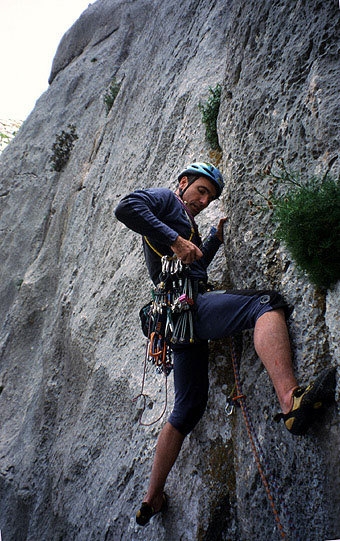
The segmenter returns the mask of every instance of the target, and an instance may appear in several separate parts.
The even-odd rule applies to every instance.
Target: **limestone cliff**
[[[168,482],[170,510],[143,530],[136,528],[133,515],[145,491],[160,423],[145,428],[138,423],[142,404],[133,400],[141,389],[145,340],[139,328],[138,309],[149,299],[150,283],[146,277],[139,237],[115,221],[113,210],[122,195],[133,189],[151,186],[175,187],[177,173],[192,160],[214,160],[207,144],[198,104],[208,98],[209,88],[221,83],[222,95],[217,129],[222,153],[219,164],[227,180],[225,195],[207,211],[201,222],[202,233],[224,213],[228,216],[225,246],[212,269],[213,279],[237,287],[277,287],[296,308],[290,321],[296,373],[303,384],[327,364],[339,365],[339,284],[325,295],[316,292],[294,264],[285,248],[274,241],[268,215],[251,214],[248,201],[257,189],[267,189],[256,173],[276,158],[283,157],[290,166],[312,173],[339,172],[339,7],[337,2],[272,0],[254,3],[243,0],[184,0],[180,3],[149,0],[96,0],[63,37],[53,61],[49,87],[1,157],[0,218],[1,225],[0,526],[4,540],[142,540],[280,540],[280,535],[257,470],[239,409],[229,418],[224,410],[233,382],[228,343],[212,344],[210,400],[205,416],[186,442]],[[305,437],[294,438],[272,419],[279,408],[270,381],[254,352],[251,332],[244,334],[241,375],[251,417],[264,454],[264,464],[272,471],[271,486],[287,540],[317,541],[340,536],[339,425],[336,408],[331,409],[323,423]],[[153,421],[161,412],[165,401],[164,379],[149,368],[146,391],[149,395],[144,421]],[[69,154],[58,149],[64,160],[59,172],[50,166],[57,135],[70,135],[72,129],[77,137]],[[112,81],[119,92],[108,108],[106,101]],[[172,385],[169,379],[168,413],[171,409]]]

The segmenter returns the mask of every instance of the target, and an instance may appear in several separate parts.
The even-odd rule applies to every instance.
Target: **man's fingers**
[[[197,260],[201,258],[203,255],[201,251],[197,246],[193,245],[191,245],[195,248],[189,247],[189,252],[185,254],[181,257],[183,263],[188,264],[192,263]]]
[[[200,249],[194,244],[191,241],[178,237],[175,242],[171,247],[174,252],[181,261],[185,264],[189,264],[196,260],[201,258],[203,255]]]

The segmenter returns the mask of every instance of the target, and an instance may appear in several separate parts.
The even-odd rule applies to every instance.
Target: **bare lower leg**
[[[264,314],[257,320],[254,331],[254,345],[257,353],[268,372],[273,384],[281,406],[283,413],[287,413],[292,408],[292,392],[298,385],[293,372],[291,357],[291,350],[289,337],[283,310],[274,310]]]
[[[164,487],[168,475],[180,451],[184,438],[182,434],[169,423],[166,423],[163,428],[158,438],[156,452],[153,464],[148,491],[144,501],[150,504],[156,512],[159,510],[162,504]]]

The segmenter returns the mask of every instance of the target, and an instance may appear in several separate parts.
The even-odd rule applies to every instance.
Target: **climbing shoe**
[[[280,413],[275,416],[273,420],[279,422],[282,418],[287,429],[294,435],[303,435],[326,408],[335,402],[335,379],[336,369],[333,367],[323,370],[317,378],[305,389],[300,387],[294,390],[293,395],[293,405],[291,410],[286,414]]]
[[[168,501],[167,497],[165,493],[163,493],[163,499],[161,507],[159,511],[155,512],[154,508],[149,504],[145,502],[141,503],[141,508],[137,511],[136,516],[136,521],[138,525],[143,526],[147,525],[152,517],[159,513],[164,512],[167,510],[168,505]]]

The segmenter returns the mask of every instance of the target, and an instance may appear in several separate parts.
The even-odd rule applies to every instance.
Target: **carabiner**
[[[225,407],[225,411],[227,416],[231,416],[233,414],[235,406],[233,400],[229,398]]]

